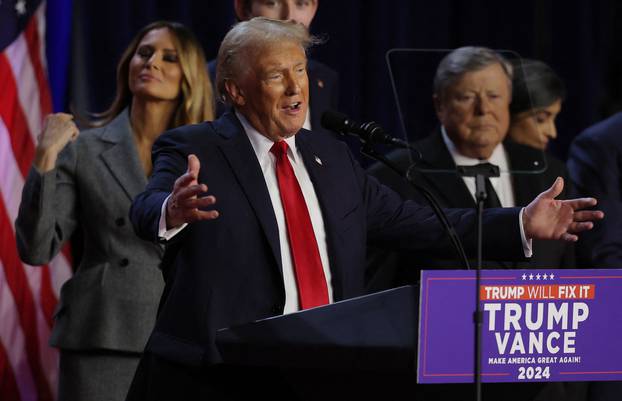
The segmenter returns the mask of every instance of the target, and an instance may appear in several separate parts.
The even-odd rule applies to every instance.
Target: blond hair
[[[240,78],[248,67],[248,60],[253,51],[258,51],[268,46],[286,41],[298,44],[306,51],[310,46],[320,43],[320,39],[309,34],[308,30],[301,24],[291,21],[274,20],[263,17],[256,17],[246,21],[237,23],[226,35],[221,44],[218,54],[216,72],[216,87],[219,99],[227,103],[231,102],[225,88],[225,81]]]
[[[129,68],[130,62],[135,53],[140,42],[147,33],[153,30],[165,28],[171,32],[172,40],[176,50],[182,74],[179,102],[168,128],[214,119],[214,100],[211,82],[207,74],[205,58],[203,50],[193,33],[181,23],[167,21],[156,21],[142,28],[132,40],[124,52],[117,67],[116,92],[115,97],[110,107],[102,113],[95,115],[97,119],[92,125],[97,126],[105,125],[115,118],[122,111],[131,104],[132,94],[129,87]]]

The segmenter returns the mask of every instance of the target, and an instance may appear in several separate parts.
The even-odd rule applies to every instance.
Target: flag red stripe
[[[0,119],[0,147],[2,147],[2,157],[6,158],[0,167],[0,175],[2,175],[0,194],[0,202],[4,201],[4,206],[8,213],[9,221],[14,221],[17,217],[17,207],[19,203],[19,198],[24,182],[18,167],[16,161],[11,153],[10,133],[5,129],[4,121]],[[47,265],[41,267],[35,275],[40,278],[36,287],[31,286],[33,294],[37,295],[36,300],[48,327],[51,327],[52,316],[57,300],[57,290],[54,286],[52,266]],[[66,269],[63,264],[69,263],[64,260],[57,260],[54,264],[54,268]],[[57,259],[65,259],[63,255],[59,255]],[[61,277],[68,275],[61,273]],[[31,273],[26,272],[27,276]]]
[[[0,394],[2,394],[2,401],[20,401],[20,397],[17,385],[13,371],[9,362],[8,356],[4,347],[0,341]]]
[[[22,264],[18,257],[15,245],[15,237],[3,202],[0,202],[0,257],[4,266],[7,283],[12,293],[18,308],[18,314],[23,333],[26,338],[26,353],[36,387],[39,401],[45,401],[53,399],[50,387],[40,364],[40,351],[38,343],[36,313],[34,298],[28,283]]]
[[[53,401],[56,397],[56,380],[58,363],[55,350],[47,346],[46,341],[53,323],[52,315],[58,300],[58,284],[67,275],[65,261],[71,262],[69,247],[64,247],[57,259],[63,259],[38,268],[23,265],[18,256],[12,222],[15,218],[18,196],[14,193],[0,198],[0,266],[2,278],[3,299],[11,299],[10,306],[1,309],[0,323],[11,321],[11,331],[4,330],[0,343],[0,399],[10,401]],[[5,173],[9,174],[6,179],[16,191],[20,191],[19,175],[26,177],[35,154],[36,137],[43,117],[52,111],[51,91],[48,83],[44,52],[45,0],[35,14],[30,18],[20,37],[4,53],[0,53],[0,119],[3,126],[8,132],[8,137],[3,138],[3,155],[13,153],[15,161]],[[15,58],[8,58],[11,53]]]
[[[32,161],[34,157],[34,144],[30,135],[26,119],[19,104],[16,84],[14,78],[10,65],[4,54],[0,54],[0,76],[4,78],[0,82],[0,116],[10,134],[11,143],[14,155],[23,177],[26,177]]]
[[[24,32],[29,52],[31,63],[34,69],[39,89],[39,96],[41,107],[41,111],[42,117],[52,112],[52,104],[50,92],[46,76],[40,55],[41,49],[41,45],[37,27],[37,18],[33,17],[28,23]],[[37,135],[40,133],[34,133]]]
[[[55,296],[54,291],[52,287],[52,283],[50,271],[50,267],[47,265],[41,266],[42,272],[40,294],[40,303],[45,319],[50,329],[53,325],[53,315],[55,307],[58,301]]]
[[[72,266],[72,271],[73,269],[73,258],[71,248],[71,242],[67,242],[61,249],[62,254],[66,260],[69,266]]]

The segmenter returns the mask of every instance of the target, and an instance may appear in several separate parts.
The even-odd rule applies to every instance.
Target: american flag
[[[22,263],[17,253],[14,228],[23,186],[34,155],[36,138],[40,132],[44,116],[52,111],[52,103],[47,75],[45,44],[46,20],[46,1],[0,0],[0,357],[0,399],[4,401],[51,400],[56,399],[58,368],[58,355],[56,350],[47,345],[53,321],[52,316],[58,300],[61,285],[71,276],[70,258],[66,249],[47,265],[34,267]]]

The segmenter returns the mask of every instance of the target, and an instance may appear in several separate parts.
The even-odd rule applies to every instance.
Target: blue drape
[[[359,121],[375,120],[397,136],[403,136],[397,116],[384,56],[389,49],[396,47],[437,48],[453,48],[465,45],[481,45],[499,49],[510,49],[525,57],[542,59],[553,67],[564,80],[568,88],[568,97],[558,121],[560,137],[551,150],[563,158],[570,141],[582,129],[603,117],[603,111],[609,105],[619,103],[619,74],[614,74],[616,48],[622,39],[615,28],[616,17],[622,16],[622,6],[613,0],[604,0],[597,2],[549,0],[525,0],[517,2],[474,0],[468,2],[445,0],[322,0],[312,27],[313,33],[325,35],[327,42],[312,51],[311,56],[331,66],[340,73],[341,109]],[[198,0],[113,0],[103,1],[75,0],[74,4],[70,93],[70,100],[78,110],[101,111],[108,106],[113,96],[116,63],[124,47],[139,28],[155,19],[171,19],[180,21],[191,27],[203,43],[208,59],[215,58],[220,40],[234,21],[232,1]],[[408,88],[413,91],[429,90],[425,88]]]

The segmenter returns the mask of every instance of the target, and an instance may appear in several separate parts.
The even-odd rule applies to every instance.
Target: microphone
[[[325,111],[322,115],[321,120],[321,124],[324,128],[338,133],[344,135],[349,134],[357,137],[364,143],[389,145],[402,148],[411,149],[410,145],[401,139],[395,138],[385,132],[383,128],[375,122],[358,123],[350,119],[343,113],[332,111]]]

